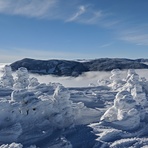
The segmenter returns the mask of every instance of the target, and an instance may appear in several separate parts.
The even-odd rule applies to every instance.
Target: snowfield
[[[0,67],[2,69],[0,75],[1,76],[0,83],[0,148],[78,148],[121,148],[125,147],[136,148],[144,148],[148,147],[148,81],[148,70],[136,70],[130,69],[127,71],[120,71],[119,69],[115,69],[110,72],[89,72],[75,78],[66,77],[43,76],[39,75],[29,74],[26,68],[22,67],[17,70],[16,73],[12,73],[11,66],[1,64]]]

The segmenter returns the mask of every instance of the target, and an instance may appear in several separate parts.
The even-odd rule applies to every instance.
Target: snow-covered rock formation
[[[39,83],[37,78],[33,77],[29,79],[29,86],[27,87],[32,88],[33,88],[39,85],[41,83]]]
[[[132,95],[134,100],[136,101],[137,105],[139,105],[143,107],[147,106],[148,104],[146,96],[146,91],[145,87],[146,85],[146,81],[143,80],[143,81],[140,79],[138,74],[133,70],[128,70],[127,78],[126,79],[126,83],[123,87],[122,89],[125,90],[129,91]]]
[[[17,77],[15,80],[14,88],[17,89],[24,89],[28,87],[29,83],[29,77],[28,70],[26,68],[22,67],[20,68],[16,71]]]
[[[135,75],[136,73],[134,69],[128,69],[127,74],[126,81],[128,81],[131,76],[131,75]]]
[[[136,84],[132,90],[131,89],[131,93],[133,97],[136,101],[137,104],[142,106],[143,107],[148,106],[148,102],[146,96],[146,94],[143,90],[142,86],[140,84]]]
[[[112,125],[117,126],[122,129],[127,130],[132,130],[138,127],[139,127],[140,121],[140,114],[137,109],[136,106],[136,101],[135,101],[130,93],[131,92],[126,91],[122,91],[118,93],[117,93],[116,97],[114,101],[114,105],[106,111],[102,117],[101,116],[101,121],[106,122],[110,122]]]
[[[12,88],[14,83],[14,80],[12,75],[12,71],[10,66],[6,65],[3,70],[4,72],[3,76],[2,76],[0,81],[1,85],[2,86],[6,88]]]
[[[111,84],[108,85],[114,90],[118,90],[117,89],[123,86],[124,82],[122,80],[121,75],[121,71],[118,69],[114,69],[111,71],[111,75],[112,74],[110,78]]]
[[[55,100],[55,105],[58,109],[58,114],[56,118],[57,122],[57,124],[61,126],[68,125],[69,123],[73,123],[74,117],[74,115],[72,105],[72,101],[68,100],[70,99],[70,94],[68,90],[64,87],[62,86],[58,86],[56,90],[55,91],[53,96],[56,101]]]
[[[139,75],[135,73],[136,74],[132,74],[127,80],[126,83],[123,87],[123,89],[129,91],[130,93],[133,88],[134,90],[135,85],[139,85]]]
[[[107,110],[101,118],[102,121],[105,122],[110,122],[113,126],[117,126],[117,125],[122,129],[128,130],[132,130],[139,127],[141,121],[143,121],[145,117],[145,108],[148,104],[145,91],[143,90],[143,86],[139,78],[139,76],[134,70],[130,69],[127,74],[126,81],[126,82],[123,86],[119,84],[121,84],[121,80],[119,77],[119,72],[118,70],[112,71],[113,77],[112,75],[111,80],[113,80],[113,85],[112,83],[113,88],[118,88],[113,86],[120,86],[121,91],[118,92],[116,96],[114,101],[114,105]]]

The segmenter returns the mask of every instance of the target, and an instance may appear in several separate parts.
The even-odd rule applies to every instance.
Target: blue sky
[[[148,58],[148,17],[147,19],[148,11],[148,0],[72,0],[0,0],[0,62],[12,62],[27,57],[39,59],[89,59],[107,57],[144,58]]]

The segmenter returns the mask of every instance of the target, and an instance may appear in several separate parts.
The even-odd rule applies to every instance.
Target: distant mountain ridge
[[[77,61],[59,60],[38,60],[26,58],[15,62],[10,65],[11,66],[13,71],[15,71],[20,67],[26,67],[31,73],[46,74],[50,74],[60,76],[74,76],[74,77],[78,76],[84,72],[95,71],[110,71],[117,68],[122,70],[125,69],[148,69],[148,65],[143,63],[145,63],[148,62],[148,59],[138,59],[132,60],[134,59],[115,58],[103,58],[97,59],[81,62]]]

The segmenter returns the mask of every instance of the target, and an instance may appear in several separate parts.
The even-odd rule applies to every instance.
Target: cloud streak
[[[78,0],[76,0],[76,2],[71,4],[71,2],[67,0],[64,1],[66,2],[62,2],[59,0],[12,0],[0,0],[0,13],[2,13],[12,15],[19,15],[28,17],[42,18],[52,20],[58,19],[56,20],[62,20],[65,22],[75,22],[87,24],[98,24],[100,20],[101,19],[105,18],[107,15],[101,10],[95,10],[93,7],[93,5],[80,3]]]
[[[36,17],[40,18],[45,17],[49,17],[45,15],[47,15],[48,12],[48,16],[49,15],[48,11],[53,9],[56,5],[58,1],[56,0],[12,0],[14,1],[10,0],[0,0],[0,12],[2,13],[14,15],[22,15],[30,17]]]
[[[136,45],[141,45],[148,46],[148,33],[140,28],[144,28],[142,27],[141,27],[138,29],[134,28],[136,29],[131,29],[130,31],[124,30],[124,32],[121,32],[121,36],[120,39],[127,42],[132,43]],[[147,30],[146,27],[145,30]]]
[[[19,15],[34,18],[44,19],[55,20],[55,19],[60,20],[67,23],[73,22],[91,25],[95,25],[103,27],[107,29],[109,29],[114,30],[114,31],[119,37],[118,39],[138,45],[148,45],[148,34],[143,31],[136,31],[132,29],[134,31],[126,31],[127,28],[121,28],[129,25],[126,24],[130,24],[130,20],[128,23],[127,21],[123,22],[121,17],[119,20],[119,16],[117,19],[116,17],[113,13],[107,12],[103,10],[95,9],[92,4],[81,3],[79,0],[75,0],[75,2],[68,0],[63,1],[59,0],[0,0],[0,13],[4,14],[15,15]],[[105,45],[106,48],[109,45]]]
[[[78,10],[79,11],[75,13],[77,14],[73,14],[75,15],[73,16],[66,21],[69,22],[77,20],[79,17],[80,16],[86,12],[86,7],[84,6],[80,6]]]
[[[100,20],[105,18],[106,16],[105,12],[104,14],[103,11],[99,10],[94,10],[92,6],[90,5],[86,5],[88,6],[81,5],[83,6],[78,7],[77,11],[65,21],[68,22],[77,22],[85,24],[96,24],[100,23]]]
[[[109,47],[114,43],[107,43],[102,45],[98,48],[104,48]]]

